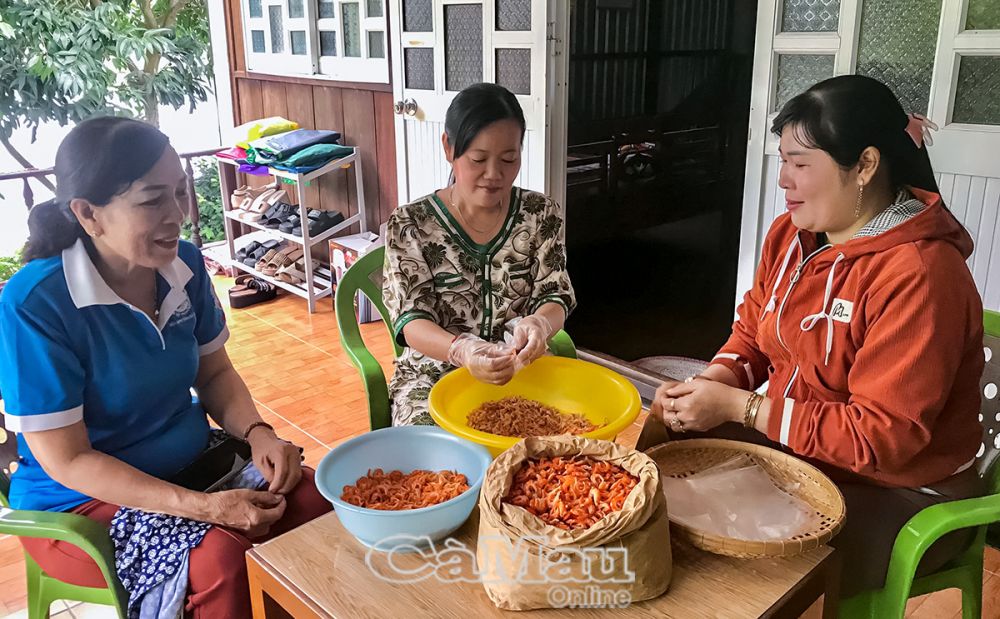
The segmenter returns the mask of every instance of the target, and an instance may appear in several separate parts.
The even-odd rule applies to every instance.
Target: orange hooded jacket
[[[766,434],[840,479],[861,477],[882,486],[918,487],[937,482],[972,465],[981,441],[979,382],[984,368],[982,303],[965,260],[972,253],[972,238],[934,193],[911,189],[914,196],[928,206],[922,212],[876,236],[855,238],[838,246],[818,246],[817,235],[796,228],[787,213],[775,221],[766,237],[753,288],[746,294],[731,336],[712,362],[731,368],[743,388],[754,389],[769,380],[767,395],[773,400]]]

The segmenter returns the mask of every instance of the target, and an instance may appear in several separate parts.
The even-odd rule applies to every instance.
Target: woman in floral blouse
[[[393,425],[433,424],[426,407],[430,389],[445,372],[464,366],[481,382],[506,384],[517,371],[544,354],[548,340],[560,329],[576,302],[566,267],[562,212],[556,203],[542,194],[512,187],[520,169],[525,120],[515,96],[500,86],[485,83],[470,86],[457,95],[448,109],[442,143],[446,158],[453,167],[453,184],[395,210],[388,222],[383,292],[397,342],[404,347],[389,385]]]

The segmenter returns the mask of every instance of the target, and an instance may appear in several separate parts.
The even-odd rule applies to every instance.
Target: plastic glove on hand
[[[457,337],[452,343],[449,349],[448,360],[453,365],[466,368],[472,376],[481,382],[497,385],[503,385],[510,381],[515,372],[515,364],[516,358],[514,349],[504,343],[491,343],[469,333],[465,333]]]
[[[517,353],[517,357],[515,365],[515,371],[519,371],[546,353],[548,342],[553,334],[552,324],[543,316],[535,314],[520,319],[514,327],[513,334],[513,346]]]

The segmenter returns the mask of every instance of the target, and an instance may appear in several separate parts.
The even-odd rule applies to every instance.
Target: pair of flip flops
[[[309,209],[308,214],[308,222],[307,226],[310,237],[318,236],[329,229],[344,221],[344,217],[340,212]],[[284,222],[280,224],[278,229],[283,232],[297,236],[302,236],[302,224],[301,220],[297,214],[293,214]]]
[[[234,284],[228,292],[230,304],[232,308],[238,309],[275,299],[277,295],[277,286],[247,273],[236,277]]]

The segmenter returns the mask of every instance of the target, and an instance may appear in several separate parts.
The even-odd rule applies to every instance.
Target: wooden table
[[[395,616],[467,619],[485,619],[490,617],[595,618],[611,615],[639,619],[661,617],[681,619],[766,617],[795,619],[824,593],[824,618],[836,618],[839,580],[839,558],[832,548],[826,547],[790,558],[747,560],[725,557],[701,551],[679,541],[673,541],[673,574],[669,590],[657,599],[635,603],[625,610],[587,609],[542,610],[517,613],[496,609],[479,582],[443,582],[433,577],[414,584],[391,583],[376,577],[366,562],[367,549],[342,527],[336,514],[330,513],[249,551],[247,558],[254,619],[294,618],[379,619]],[[479,513],[475,510],[469,521],[452,536],[474,552]],[[401,567],[415,569],[428,563],[418,555],[397,555]],[[634,446],[642,418],[617,440]],[[375,552],[375,561],[385,556]]]
[[[248,552],[249,579],[255,619],[282,617],[347,619],[401,617],[424,617],[461,619],[522,616],[598,618],[610,611],[576,609],[533,611],[515,614],[495,608],[480,583],[442,582],[433,577],[414,584],[390,583],[375,576],[366,563],[367,550],[344,529],[333,512]],[[674,571],[669,591],[656,599],[631,605],[627,610],[615,610],[616,616],[639,618],[664,617],[682,619],[701,617],[799,617],[822,593],[833,592],[825,597],[824,617],[836,617],[835,607],[838,569],[836,557],[828,547],[787,559],[743,560],[714,555],[675,541],[673,548]],[[479,514],[475,514],[453,537],[474,551]],[[415,569],[427,564],[419,555],[396,555],[402,568]],[[375,560],[385,556],[376,552]]]

